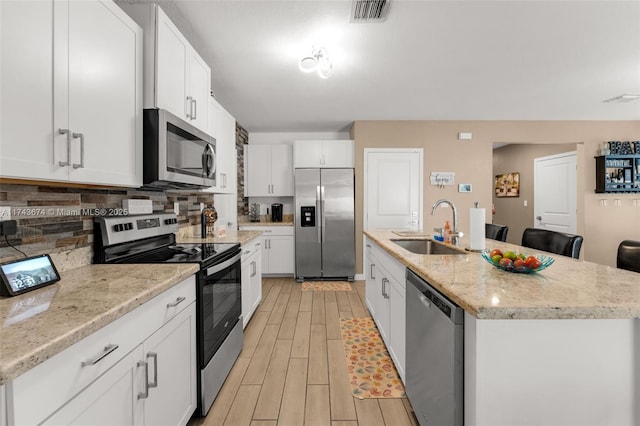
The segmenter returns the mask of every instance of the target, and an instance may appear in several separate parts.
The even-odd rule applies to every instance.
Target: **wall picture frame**
[[[501,174],[495,176],[495,181],[494,185],[495,193],[496,197],[500,198],[503,197],[519,197],[520,181],[520,172],[511,172],[509,173]]]
[[[458,192],[463,193],[473,192],[472,191],[472,184],[459,184],[458,187]]]

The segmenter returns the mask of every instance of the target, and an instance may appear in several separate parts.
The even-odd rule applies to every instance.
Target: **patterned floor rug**
[[[351,291],[352,289],[351,284],[346,281],[318,281],[310,282],[304,281],[301,287],[302,291]]]
[[[362,318],[340,318],[348,374],[353,396],[360,399],[369,398],[399,398],[405,396],[404,387],[372,318],[366,317]]]

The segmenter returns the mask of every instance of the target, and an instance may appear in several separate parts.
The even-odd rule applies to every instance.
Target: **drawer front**
[[[259,250],[262,244],[261,241],[262,239],[259,237],[250,241],[242,246],[242,261],[243,263]]]
[[[94,381],[163,325],[195,301],[195,276],[191,276],[182,282],[159,295],[118,319],[93,333],[61,352],[35,367],[8,384],[13,395],[13,416],[15,424],[36,424],[41,422],[88,385]]]
[[[405,286],[405,273],[406,267],[397,259],[373,242],[369,240],[368,242],[371,246],[371,250],[367,247],[380,264],[399,284],[403,289]]]

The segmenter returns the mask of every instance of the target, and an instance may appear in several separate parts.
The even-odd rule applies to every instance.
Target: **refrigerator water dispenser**
[[[315,227],[316,225],[315,220],[316,214],[315,210],[315,206],[301,206],[300,209],[301,209],[300,213],[301,221],[301,227]]]

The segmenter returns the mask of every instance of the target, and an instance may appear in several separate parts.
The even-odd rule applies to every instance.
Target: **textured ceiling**
[[[347,1],[247,1],[182,0],[164,3],[188,23],[203,57],[212,67],[212,87],[218,100],[250,131],[343,131],[355,120],[640,120],[640,101],[606,104],[602,100],[626,93],[640,93],[640,1],[433,1],[393,0],[385,23],[355,24],[349,22],[351,3]],[[298,71],[297,62],[313,43],[325,45],[334,61],[333,77],[325,80]]]

